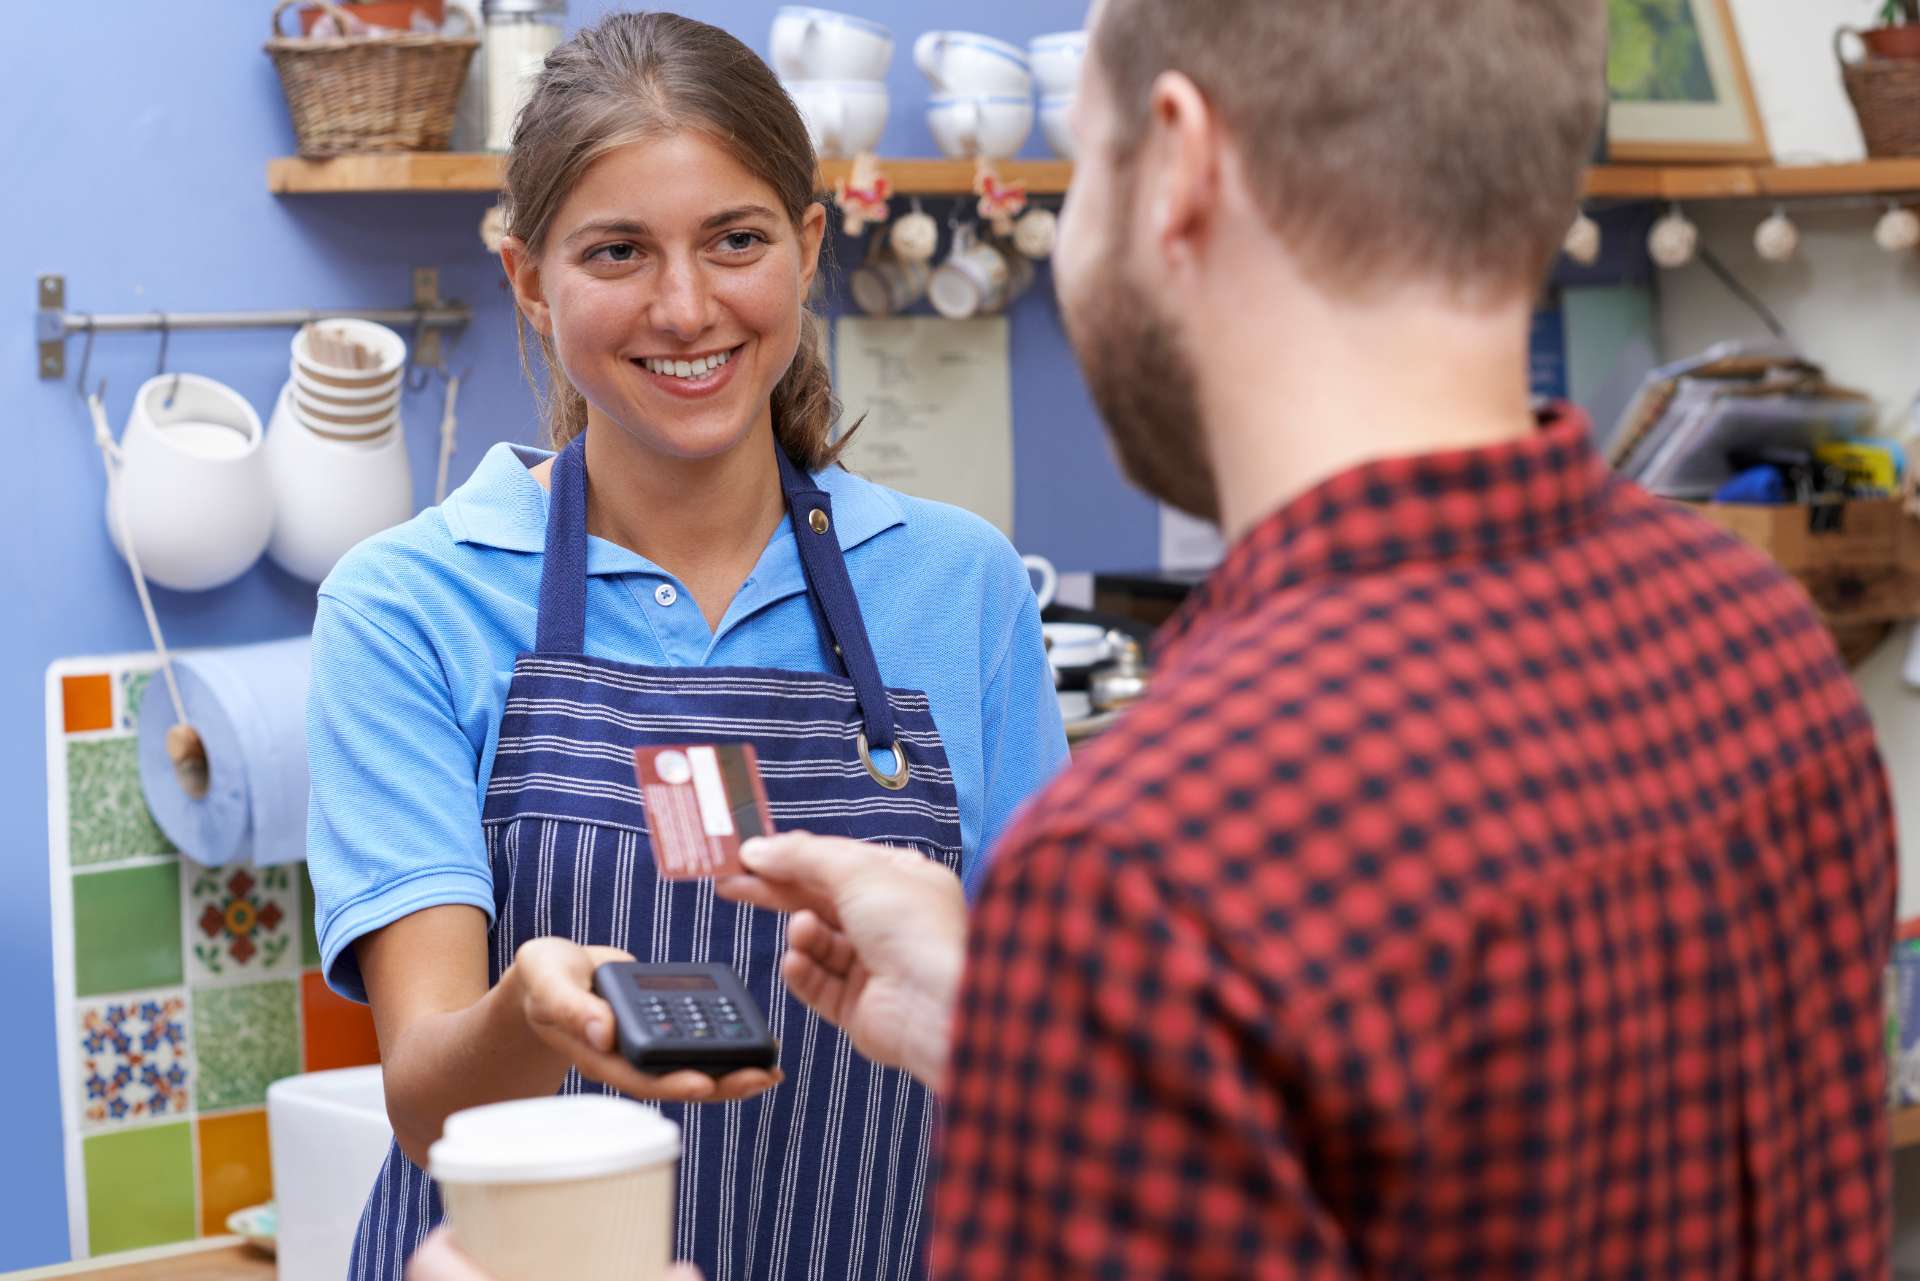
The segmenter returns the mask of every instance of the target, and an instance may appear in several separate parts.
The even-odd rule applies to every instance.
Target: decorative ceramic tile
[[[305,1071],[316,1071],[370,1065],[380,1061],[378,1040],[369,1008],[340,996],[329,989],[319,971],[311,971],[301,976],[302,1017],[305,1045]]]
[[[179,862],[172,862],[74,875],[72,882],[75,996],[84,997],[180,986],[183,981]]]
[[[290,868],[276,867],[261,869],[246,867],[204,868],[183,858],[181,865],[187,889],[183,927],[188,941],[190,982],[199,983],[258,977],[293,970],[298,951],[294,936],[298,926],[294,878]]]
[[[197,988],[193,991],[193,1018],[197,1059],[196,1100],[201,1111],[263,1106],[269,1083],[300,1072],[300,1042],[296,987],[292,979],[241,986]]]
[[[64,727],[68,734],[112,729],[113,725],[112,702],[112,682],[105,673],[63,677],[61,681]]]
[[[190,1240],[196,1235],[195,1192],[192,1126],[186,1122],[130,1128],[86,1138],[82,1144],[90,1254],[97,1255]]]
[[[137,730],[141,705],[145,690],[156,673],[154,669],[141,670],[125,670],[120,673],[121,692],[119,722],[122,728],[129,730]]]
[[[192,1066],[187,1023],[187,1001],[182,993],[85,1003],[77,1011],[80,1041],[81,1117],[83,1128],[94,1129],[184,1115],[191,1106],[190,1082]]]
[[[236,1211],[259,1205],[273,1198],[267,1114],[261,1110],[199,1119],[197,1123],[200,1179],[200,1233],[208,1237],[227,1234],[227,1218]]]
[[[139,857],[174,854],[176,850],[153,821],[141,791],[137,756],[138,740],[130,737],[70,742],[67,748],[67,784],[71,862],[78,867]]]
[[[315,968],[322,964],[315,915],[315,894],[307,864],[303,860],[300,864],[301,897],[299,901],[302,968]]]

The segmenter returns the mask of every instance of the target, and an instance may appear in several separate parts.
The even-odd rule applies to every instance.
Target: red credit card
[[[775,832],[753,745],[749,744],[635,747],[635,765],[659,876],[667,880],[701,879],[744,873],[739,851],[745,840]]]

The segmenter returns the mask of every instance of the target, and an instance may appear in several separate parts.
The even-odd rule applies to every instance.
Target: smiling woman
[[[918,1275],[931,1105],[922,1086],[863,1061],[780,982],[780,923],[656,874],[636,747],[751,743],[775,825],[900,846],[973,881],[1009,817],[1065,760],[1065,742],[1026,569],[1000,533],[970,514],[882,489],[836,466],[838,413],[808,296],[826,228],[805,124],[769,69],[730,34],[658,11],[613,16],[552,53],[518,121],[508,167],[502,264],[538,350],[546,432],[558,455],[498,446],[446,504],[353,550],[321,588],[308,731],[312,808],[308,842],[323,960],[333,986],[373,1006],[396,1145],[378,1176],[357,1240],[354,1277],[393,1279],[441,1213],[426,1154],[454,1110],[590,1087],[666,1102],[684,1129],[676,1250],[716,1280],[833,1281]],[[783,1050],[777,1071],[645,1076],[617,1055],[611,1011],[590,986],[596,965],[630,957],[731,964],[764,1009]]]

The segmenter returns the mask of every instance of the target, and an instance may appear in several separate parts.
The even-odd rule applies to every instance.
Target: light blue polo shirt
[[[344,558],[320,588],[309,703],[310,805],[308,847],[321,951],[329,980],[343,995],[366,999],[350,945],[358,937],[433,905],[470,904],[492,914],[495,899],[480,819],[514,660],[533,648],[549,494],[528,472],[550,454],[498,444],[446,503],[362,544]],[[989,850],[1021,804],[1066,762],[1067,748],[1030,581],[1016,552],[992,525],[960,509],[899,494],[834,467],[814,479],[832,498],[834,521],[884,683],[926,692],[956,780],[968,887],[976,884]],[[640,665],[838,671],[809,599],[791,523],[784,519],[715,631],[676,578],[631,550],[598,538],[588,540],[587,654]]]

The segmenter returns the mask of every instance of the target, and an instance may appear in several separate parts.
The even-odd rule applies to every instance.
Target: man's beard
[[[1062,305],[1067,331],[1126,477],[1148,494],[1184,512],[1216,524],[1220,518],[1217,488],[1204,442],[1195,369],[1174,327],[1160,314],[1149,296],[1118,269],[1090,284],[1078,305]]]

